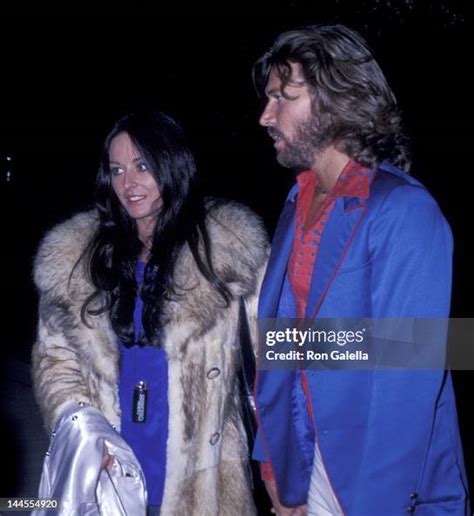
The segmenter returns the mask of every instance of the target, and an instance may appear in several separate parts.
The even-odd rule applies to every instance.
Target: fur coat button
[[[220,375],[220,369],[216,367],[212,367],[207,373],[207,378],[209,379],[213,379]]]
[[[218,441],[220,437],[220,433],[218,432],[212,434],[209,441],[211,445],[215,445]]]

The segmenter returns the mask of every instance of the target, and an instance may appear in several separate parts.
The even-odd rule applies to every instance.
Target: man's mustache
[[[286,140],[283,134],[277,129],[273,127],[269,127],[267,130],[267,131],[270,136],[270,137],[274,138],[276,137],[286,141]]]

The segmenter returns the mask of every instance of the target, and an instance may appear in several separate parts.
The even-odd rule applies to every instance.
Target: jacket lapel
[[[294,238],[295,217],[296,205],[294,198],[297,191],[293,188],[289,195],[282,212],[277,226],[272,244],[272,248],[263,283],[259,300],[259,318],[271,318],[276,316],[285,276]]]
[[[313,273],[306,311],[306,317],[315,318],[329,288],[342,263],[360,223],[366,211],[366,199],[355,197],[343,197],[336,202],[332,212],[322,236]]]
[[[315,317],[334,278],[343,261],[352,240],[362,220],[367,208],[367,199],[363,197],[355,197],[345,196],[337,200],[322,236],[318,252],[317,261],[313,270],[312,281],[306,311],[306,317]],[[289,258],[294,240],[297,187],[295,184],[288,196],[277,226],[272,244],[272,248],[259,299],[259,318],[271,318],[276,316],[286,273]],[[372,169],[369,175],[370,185],[375,177],[376,169]]]

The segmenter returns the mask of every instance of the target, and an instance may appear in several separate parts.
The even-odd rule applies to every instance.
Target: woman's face
[[[126,132],[121,132],[112,139],[109,148],[109,165],[111,176],[112,187],[120,202],[131,218],[135,219],[139,227],[143,225],[154,227],[160,210],[162,206],[162,200],[158,186],[154,177]]]

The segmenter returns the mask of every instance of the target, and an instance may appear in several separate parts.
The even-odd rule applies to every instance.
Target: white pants
[[[308,516],[343,516],[343,512],[334,493],[324,466],[321,454],[317,441],[316,442],[314,452],[314,456],[312,472],[308,497]]]

